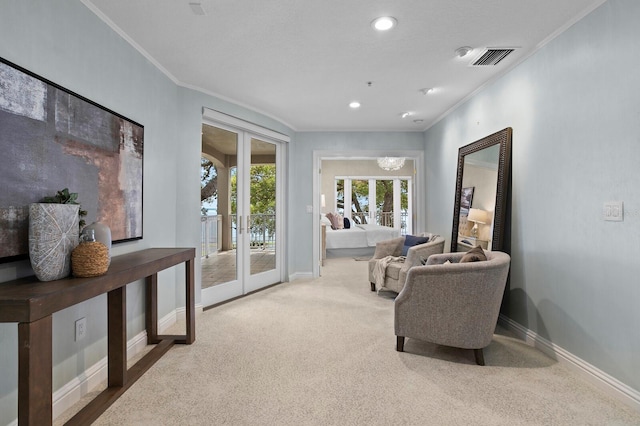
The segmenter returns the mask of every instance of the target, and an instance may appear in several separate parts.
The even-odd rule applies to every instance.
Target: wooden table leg
[[[20,426],[27,425],[35,425],[52,424],[52,316],[47,316],[39,320],[28,323],[18,323],[19,346],[18,351],[18,421]]]
[[[195,309],[194,266],[194,261],[189,259],[186,263],[185,285],[186,291],[185,297],[186,311],[186,344],[192,344],[195,340]]]
[[[147,344],[155,344],[159,343],[158,332],[157,299],[157,282],[158,280],[157,273],[147,276],[146,281],[145,320],[147,335]]]
[[[126,285],[108,292],[108,387],[120,387],[125,385],[127,377],[127,353],[126,318]]]

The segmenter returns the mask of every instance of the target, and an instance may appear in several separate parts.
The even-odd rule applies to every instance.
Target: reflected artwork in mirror
[[[474,142],[459,149],[454,210],[451,245],[451,252],[466,251],[476,246],[489,250],[503,250],[505,229],[507,194],[509,182],[512,129],[507,128]],[[473,196],[469,197],[470,190]]]

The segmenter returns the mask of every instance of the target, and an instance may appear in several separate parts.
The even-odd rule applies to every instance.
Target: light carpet
[[[96,425],[464,425],[640,425],[640,413],[602,393],[558,363],[500,329],[485,352],[486,367],[475,365],[472,351],[443,347],[407,338],[404,354],[396,352],[393,322],[393,297],[371,292],[367,277],[367,263],[347,258],[326,260],[322,277],[281,284],[204,312],[197,317],[196,342],[190,346],[176,345],[97,420]]]

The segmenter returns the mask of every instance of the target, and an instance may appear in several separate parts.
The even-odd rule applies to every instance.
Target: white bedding
[[[326,230],[326,249],[358,248],[367,247],[375,247],[377,242],[386,240],[400,236],[400,230],[388,227],[377,225],[353,225],[350,229],[345,229],[333,230],[328,226]]]

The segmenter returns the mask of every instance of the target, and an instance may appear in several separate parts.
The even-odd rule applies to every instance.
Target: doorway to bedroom
[[[395,231],[394,236],[423,232],[425,222],[424,211],[425,196],[420,189],[424,186],[423,152],[417,151],[379,152],[334,153],[316,151],[314,155],[315,172],[314,189],[318,199],[314,227],[317,238],[314,242],[314,249],[317,242],[319,260],[317,274],[320,274],[323,258],[347,255],[351,253],[370,251],[372,255],[375,247],[372,235],[380,236],[385,234],[384,230]],[[356,237],[356,232],[350,232],[355,235],[340,234],[338,238],[348,245],[359,244],[358,250],[336,250],[335,241],[330,241],[326,234],[336,235],[326,217],[327,212],[337,214],[344,223],[366,231],[366,242],[356,242],[347,237]],[[396,155],[404,160],[404,164],[394,170],[383,169],[378,160],[383,155]],[[372,232],[371,227],[380,232]]]

